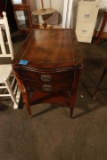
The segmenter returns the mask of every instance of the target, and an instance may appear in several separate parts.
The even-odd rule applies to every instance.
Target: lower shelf
[[[67,92],[63,91],[56,92],[52,93],[54,92],[50,93],[52,92],[48,93],[39,91],[35,91],[30,99],[30,105],[32,105],[40,103],[51,103],[63,105],[70,105],[70,91],[65,91]]]

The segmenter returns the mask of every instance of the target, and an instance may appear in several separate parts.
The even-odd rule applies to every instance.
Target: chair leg
[[[98,37],[96,43],[96,45],[98,45],[100,41],[104,28],[107,20],[107,12],[105,12],[103,20],[100,31],[99,32]]]
[[[14,104],[13,108],[16,109],[18,108],[18,103],[16,102],[16,98],[15,97],[12,89],[10,84],[9,80],[5,80],[5,84],[7,87],[8,91],[10,94],[11,98],[14,103]]]
[[[106,66],[102,74],[99,82],[96,88],[94,93],[93,98],[94,100],[96,98],[96,94],[99,89],[102,82],[107,71],[107,66]]]

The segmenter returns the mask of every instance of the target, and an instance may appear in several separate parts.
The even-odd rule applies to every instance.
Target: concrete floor
[[[61,107],[57,105],[43,104],[39,104],[33,107],[32,108],[32,112],[35,116],[30,119],[27,115],[27,111],[25,107],[17,110],[13,110],[12,106],[12,102],[8,99],[4,101],[2,99],[0,102],[0,160],[106,160],[107,158],[107,92],[103,90],[98,92],[95,100],[92,99],[95,87],[102,72],[103,68],[103,62],[107,62],[107,41],[97,46],[93,43],[89,44],[85,43],[79,43],[80,47],[80,52],[83,57],[84,63],[84,68],[80,80],[79,88],[77,96],[76,104],[74,110],[74,119],[69,119],[69,108],[65,107]],[[16,36],[14,40],[14,48],[16,52],[22,43],[25,37],[21,38]],[[106,82],[106,76],[102,86],[107,88]]]

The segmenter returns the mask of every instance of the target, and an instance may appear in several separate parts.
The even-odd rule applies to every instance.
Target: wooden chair
[[[11,97],[12,100],[14,104],[13,107],[14,109],[18,108],[18,105],[20,97],[20,93],[17,85],[16,80],[13,74],[12,70],[11,61],[13,58],[13,48],[11,38],[10,32],[7,19],[6,14],[7,13],[3,12],[3,17],[0,18],[0,97],[7,97],[7,96]],[[10,56],[10,64],[4,64],[7,58],[9,58]],[[6,38],[6,42],[5,40]]]
[[[102,24],[97,38],[96,44],[98,45],[102,37],[103,31],[107,21],[107,8],[104,13]]]

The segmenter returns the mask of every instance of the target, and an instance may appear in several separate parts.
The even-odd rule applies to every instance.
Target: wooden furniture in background
[[[12,4],[14,12],[15,17],[17,24],[18,30],[22,31],[26,31],[27,32],[31,31],[32,27],[32,20],[30,8],[29,1],[27,0],[22,0],[22,2],[20,3],[16,3],[18,2],[14,0],[10,0],[12,1]]]
[[[41,4],[42,8],[41,9],[37,9],[33,11],[32,10],[32,15],[35,16],[41,16],[44,22],[42,25],[45,27],[43,28],[47,28],[47,21],[50,16],[55,12],[55,9],[49,8],[44,8],[44,2],[45,1],[41,0]]]
[[[37,9],[33,11],[32,10],[32,15],[37,16],[42,16],[42,18],[44,22],[42,25],[45,27],[43,28],[47,28],[47,24],[48,26],[47,22],[48,18],[55,12],[55,10],[51,8],[47,8],[43,10],[39,9]]]
[[[72,115],[74,106],[76,98],[76,95],[78,87],[79,78],[83,64],[82,65],[82,60],[79,54],[77,41],[76,36],[74,30],[70,29],[66,29],[38,30],[36,29],[31,32],[22,47],[17,54],[12,62],[13,69],[20,88],[22,93],[23,99],[26,105],[29,115],[32,115],[31,110],[31,105],[37,104],[40,103],[53,103],[62,105],[66,105],[70,106],[70,118]]]
[[[98,45],[102,37],[102,36],[104,29],[105,26],[107,21],[107,10],[105,10],[102,23],[100,30],[97,37],[96,44]]]

